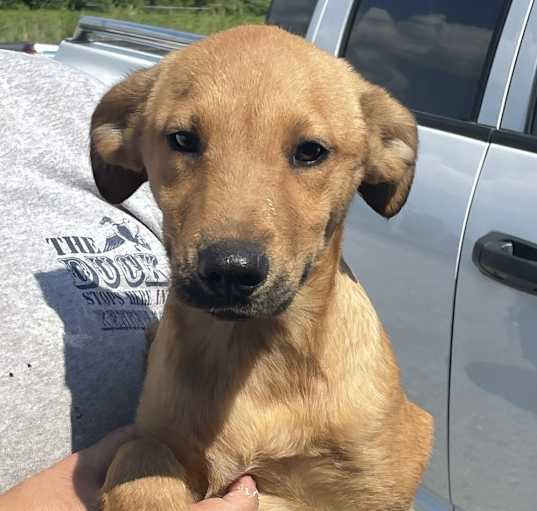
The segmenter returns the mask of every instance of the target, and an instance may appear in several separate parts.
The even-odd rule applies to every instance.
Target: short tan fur
[[[413,116],[384,90],[365,81],[343,60],[334,58],[300,38],[273,27],[245,26],[222,32],[164,58],[158,66],[135,73],[106,94],[93,115],[91,133],[94,176],[104,198],[120,203],[147,179],[163,215],[163,227],[174,283],[149,352],[147,373],[136,421],[143,437],[124,446],[113,461],[103,492],[104,510],[188,510],[191,503],[209,495],[220,495],[239,475],[250,473],[259,485],[261,511],[337,510],[408,511],[430,456],[433,418],[406,398],[390,342],[364,290],[351,276],[341,259],[343,225],[348,206],[356,192],[382,216],[391,217],[403,206],[412,184],[417,146],[417,131]],[[221,241],[256,244],[269,266],[268,274],[241,306],[224,309],[200,297],[200,253]],[[299,165],[293,157],[303,141],[313,141],[326,149],[325,158],[313,165]],[[199,146],[192,152],[178,151],[169,141],[178,132],[194,133]]]

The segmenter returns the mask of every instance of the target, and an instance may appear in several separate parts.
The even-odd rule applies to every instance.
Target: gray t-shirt
[[[110,430],[132,420],[143,375],[144,326],[161,312],[168,288],[169,272],[160,236],[160,215],[147,187],[143,187],[121,208],[110,206],[100,197],[94,184],[88,156],[88,135],[91,113],[104,91],[101,84],[57,62],[45,58],[0,51],[0,172],[2,176],[0,198],[0,315],[0,491],[5,490],[23,478],[45,467],[74,450],[90,445]]]

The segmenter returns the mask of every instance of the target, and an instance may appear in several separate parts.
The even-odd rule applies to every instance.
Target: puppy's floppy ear
[[[368,84],[368,88],[360,97],[361,108],[366,121],[368,131],[369,153],[365,166],[365,175],[358,191],[369,205],[378,213],[388,218],[396,215],[405,203],[410,190],[414,175],[417,150],[417,128],[415,120],[412,114],[382,88]]]
[[[147,178],[140,149],[140,136],[143,129],[143,114],[146,100],[158,75],[158,66],[136,72],[107,92],[92,115],[90,138],[90,155],[94,178],[99,191],[106,200],[115,204],[122,202],[132,194]]]

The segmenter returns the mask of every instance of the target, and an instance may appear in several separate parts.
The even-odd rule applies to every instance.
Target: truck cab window
[[[301,36],[305,36],[318,0],[272,0],[266,20],[266,24],[276,25],[288,31]]]
[[[361,0],[358,4],[343,54],[365,78],[374,83],[384,86],[398,99],[413,110],[466,121],[476,121],[485,84],[498,39],[510,2],[506,0],[487,0],[485,8],[482,2],[469,2],[465,0],[407,0],[400,2],[389,0]]]

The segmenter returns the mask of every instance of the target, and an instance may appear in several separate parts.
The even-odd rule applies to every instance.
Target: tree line
[[[208,9],[213,10],[223,11],[231,13],[240,13],[256,15],[265,15],[271,0],[0,0],[0,8],[24,8],[37,9],[41,8],[52,9],[59,9],[80,10],[84,9],[107,10],[114,7],[137,9],[148,7],[168,7]]]

